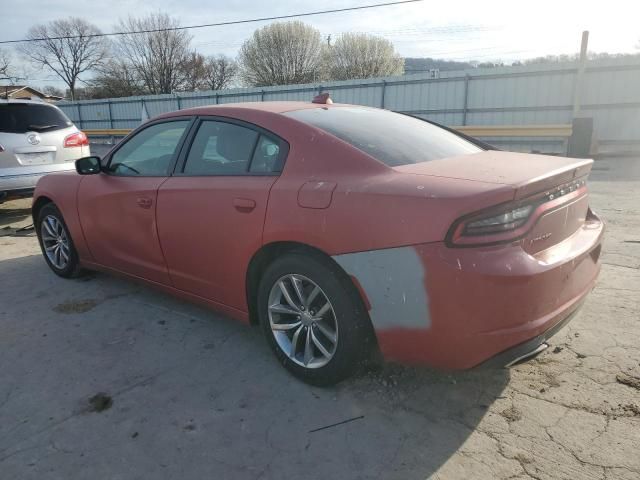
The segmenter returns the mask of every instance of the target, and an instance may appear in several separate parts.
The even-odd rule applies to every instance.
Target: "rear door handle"
[[[256,206],[256,202],[254,200],[245,198],[234,198],[233,203],[234,207],[239,211],[244,212],[249,212],[253,210]]]
[[[147,209],[151,208],[152,204],[153,203],[151,198],[145,197],[141,197],[136,199],[136,201],[139,207],[146,209]]]

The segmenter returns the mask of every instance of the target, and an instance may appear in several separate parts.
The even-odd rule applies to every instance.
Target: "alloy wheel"
[[[69,263],[70,255],[70,248],[68,235],[61,221],[56,217],[52,215],[48,215],[43,220],[41,224],[41,236],[45,253],[50,262],[56,269],[61,270],[65,269]]]
[[[334,356],[338,342],[338,325],[333,307],[329,299],[322,289],[314,282],[305,276],[297,274],[288,274],[278,279],[271,288],[269,296],[268,313],[271,330],[278,345],[285,355],[298,365],[307,368],[320,368],[327,364]]]

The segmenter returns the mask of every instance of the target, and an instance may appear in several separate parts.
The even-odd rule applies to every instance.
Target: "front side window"
[[[481,152],[481,148],[455,134],[437,126],[413,117],[385,110],[353,106],[308,109],[286,112],[285,115],[324,130],[391,167]]]
[[[168,175],[168,169],[175,155],[182,138],[190,122],[189,120],[183,120],[156,124],[146,128],[135,135],[114,153],[109,164],[109,170],[112,174],[124,176],[163,176]]]

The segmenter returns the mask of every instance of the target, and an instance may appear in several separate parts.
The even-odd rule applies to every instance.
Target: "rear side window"
[[[281,171],[282,155],[280,142],[256,130],[232,123],[210,120],[203,120],[199,127],[187,156],[183,172],[187,175],[209,176],[220,175],[271,174]]]
[[[250,172],[261,173],[268,173],[280,171],[280,165],[281,153],[279,143],[264,135],[261,135],[253,156],[250,168]]]
[[[52,106],[44,105],[21,103],[5,103],[0,105],[0,132],[13,133],[25,133],[31,131],[41,132],[57,130],[67,128],[74,124],[58,109]]]
[[[299,110],[284,113],[286,115],[326,131],[391,167],[423,162],[437,159],[481,152],[481,148],[454,134],[433,124],[408,116],[384,110],[356,107],[330,107]]]
[[[259,135],[256,131],[234,124],[215,121],[203,121],[199,128],[191,146],[185,165],[184,173],[190,175],[233,175],[245,173],[247,169]]]

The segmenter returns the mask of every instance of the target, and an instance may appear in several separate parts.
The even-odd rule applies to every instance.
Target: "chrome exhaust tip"
[[[523,362],[532,358],[538,355],[549,347],[549,343],[543,342],[542,344],[538,345],[535,349],[524,354],[516,358],[507,364],[506,363],[505,368],[508,368],[517,364]]]

